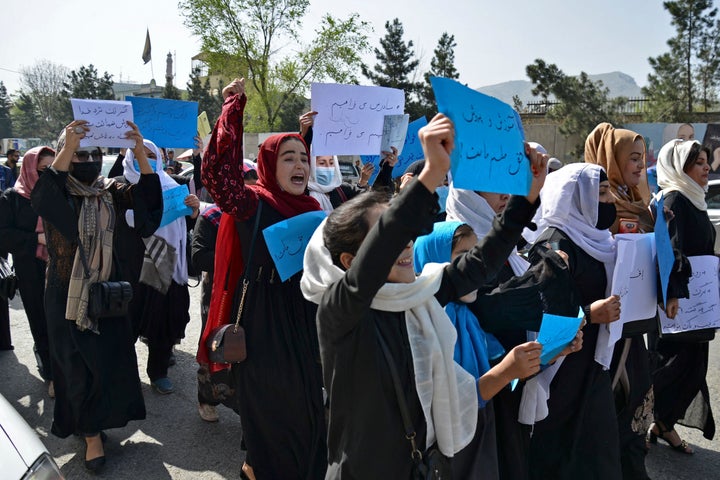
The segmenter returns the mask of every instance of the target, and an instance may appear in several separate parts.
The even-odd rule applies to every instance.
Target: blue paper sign
[[[133,106],[134,120],[144,137],[152,141],[160,147],[175,147],[194,148],[194,138],[197,133],[198,102],[194,102],[154,98],[136,97],[127,97]]]
[[[370,163],[374,165],[374,169],[372,174],[368,180],[368,185],[373,185],[380,171],[380,167],[381,155],[361,155],[360,157],[363,165]]]
[[[415,120],[408,125],[405,141],[402,151],[398,158],[398,161],[393,169],[392,177],[396,178],[403,175],[408,166],[418,160],[424,159],[424,153],[418,135],[419,130],[427,124],[427,120],[424,116]]]
[[[658,266],[662,291],[663,304],[667,306],[667,291],[670,275],[675,258],[671,243],[668,229],[664,214],[664,197],[662,191],[655,196],[654,200],[656,204],[656,219],[654,227]]]
[[[296,273],[302,270],[304,253],[311,236],[326,216],[325,211],[313,211],[304,213],[265,228],[263,233],[267,247],[282,281],[286,280]]]
[[[161,227],[169,224],[173,221],[181,217],[192,214],[192,208],[185,205],[184,200],[190,193],[187,185],[178,185],[177,187],[162,191],[163,199],[163,213],[160,225]]]
[[[575,337],[582,321],[582,309],[578,317],[567,317],[544,313],[537,340],[542,346],[542,351],[540,361],[542,365],[546,365],[551,360],[559,354]]]
[[[529,191],[532,177],[524,150],[524,134],[519,117],[512,107],[494,98],[475,91],[451,79],[436,77],[432,77],[431,82],[439,110],[453,121],[455,130],[455,147],[451,155],[451,170],[453,182],[456,188],[480,191],[526,195]]]

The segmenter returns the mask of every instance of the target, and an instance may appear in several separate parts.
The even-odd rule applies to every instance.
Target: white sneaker
[[[199,414],[202,419],[207,422],[218,422],[219,418],[215,406],[207,404],[198,404],[198,410]]]

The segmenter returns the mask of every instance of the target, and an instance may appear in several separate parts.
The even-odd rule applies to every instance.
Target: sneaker
[[[218,422],[219,418],[215,406],[207,404],[198,404],[198,412],[202,420],[209,422]]]
[[[55,397],[55,393],[54,382],[52,381],[50,381],[48,387],[48,394],[49,398],[54,399]]]
[[[169,394],[173,392],[174,388],[172,382],[167,377],[163,377],[151,382],[152,387],[160,394]]]

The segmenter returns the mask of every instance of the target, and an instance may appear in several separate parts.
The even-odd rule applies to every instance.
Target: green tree
[[[190,75],[190,78],[186,85],[187,89],[187,100],[198,102],[198,113],[205,111],[212,126],[218,117],[222,106],[222,97],[213,94],[210,82],[209,77],[202,81],[200,75],[200,69],[196,68]]]
[[[112,75],[106,72],[100,78],[95,67],[91,63],[88,67],[81,66],[78,71],[72,70],[67,77],[67,81],[63,82],[66,93],[69,98],[114,100],[113,85]]]
[[[361,63],[360,57],[367,49],[367,24],[353,14],[344,21],[325,14],[316,30],[316,36],[309,45],[302,45],[299,39],[299,28],[309,5],[309,0],[182,0],[179,5],[186,24],[194,34],[202,39],[202,49],[210,69],[228,75],[245,77],[250,109],[255,108],[252,103],[258,103],[263,125],[249,125],[250,129],[277,130],[281,113],[297,95],[304,95],[313,81],[357,82],[355,73]]]
[[[0,81],[0,138],[12,137],[12,124],[11,113],[12,103],[7,92],[4,82]]]
[[[643,94],[650,99],[651,103],[648,119],[654,121],[674,121],[685,120],[692,114],[698,93],[697,76],[703,77],[700,95],[709,98],[717,80],[717,69],[710,71],[714,64],[713,58],[718,54],[706,50],[712,43],[710,30],[714,27],[718,9],[713,7],[713,0],[679,0],[663,2],[663,6],[671,16],[671,24],[675,27],[676,35],[667,41],[670,51],[648,60],[655,73],[648,75],[648,86],[643,89]]]
[[[558,122],[560,131],[564,136],[579,135],[583,140],[597,124],[606,121],[616,124],[620,123],[619,109],[628,100],[622,97],[612,99],[608,97],[609,89],[605,87],[601,81],[593,82],[584,71],[577,77],[567,76],[554,64],[548,64],[540,59],[536,59],[535,63],[527,66],[525,71],[535,87],[532,91],[533,95],[540,95],[547,102],[551,95],[559,103],[548,110],[548,117]],[[578,156],[582,155],[584,143],[577,144],[572,154]]]
[[[438,44],[434,51],[434,56],[431,61],[430,70],[424,74],[425,84],[422,89],[423,105],[426,117],[432,117],[437,111],[437,107],[433,91],[431,86],[430,79],[433,76],[455,79],[459,79],[459,73],[455,66],[455,60],[454,49],[457,45],[454,36],[444,32],[438,42]]]
[[[11,110],[11,116],[13,123],[13,131],[16,136],[21,137],[38,137],[38,133],[41,128],[41,120],[36,106],[32,97],[28,94],[21,91]],[[46,141],[57,137],[52,134],[51,136],[43,137]],[[59,134],[59,131],[54,134]]]
[[[403,39],[404,29],[399,19],[395,18],[392,22],[388,21],[385,23],[386,33],[380,40],[381,49],[375,48],[374,52],[378,63],[371,69],[366,65],[361,66],[363,74],[376,85],[404,90],[406,100],[405,111],[410,114],[411,119],[417,118],[425,113],[419,98],[422,85],[413,78],[419,63],[412,48],[414,43],[410,40],[406,44]]]
[[[173,85],[172,81],[168,80],[165,85],[162,96],[162,98],[168,99],[179,100],[181,99],[181,93],[179,89]]]
[[[696,68],[696,76],[698,88],[698,95],[705,112],[710,111],[713,106],[717,104],[717,90],[720,85],[720,75],[717,74],[720,69],[720,19],[715,22],[713,27],[704,31],[700,36],[698,52],[698,64]]]
[[[21,92],[26,94],[34,108],[38,121],[35,132],[24,132],[24,136],[39,137],[45,139],[55,139],[64,126],[72,120],[72,113],[64,83],[68,76],[68,68],[45,60],[40,60],[36,64],[21,71]],[[30,105],[24,105],[28,110]]]

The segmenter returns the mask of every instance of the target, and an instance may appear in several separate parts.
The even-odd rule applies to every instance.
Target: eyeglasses
[[[102,160],[102,153],[98,151],[93,151],[91,152],[83,150],[81,151],[77,151],[73,154],[82,162],[93,161],[97,162]],[[92,160],[89,159],[92,157]]]

